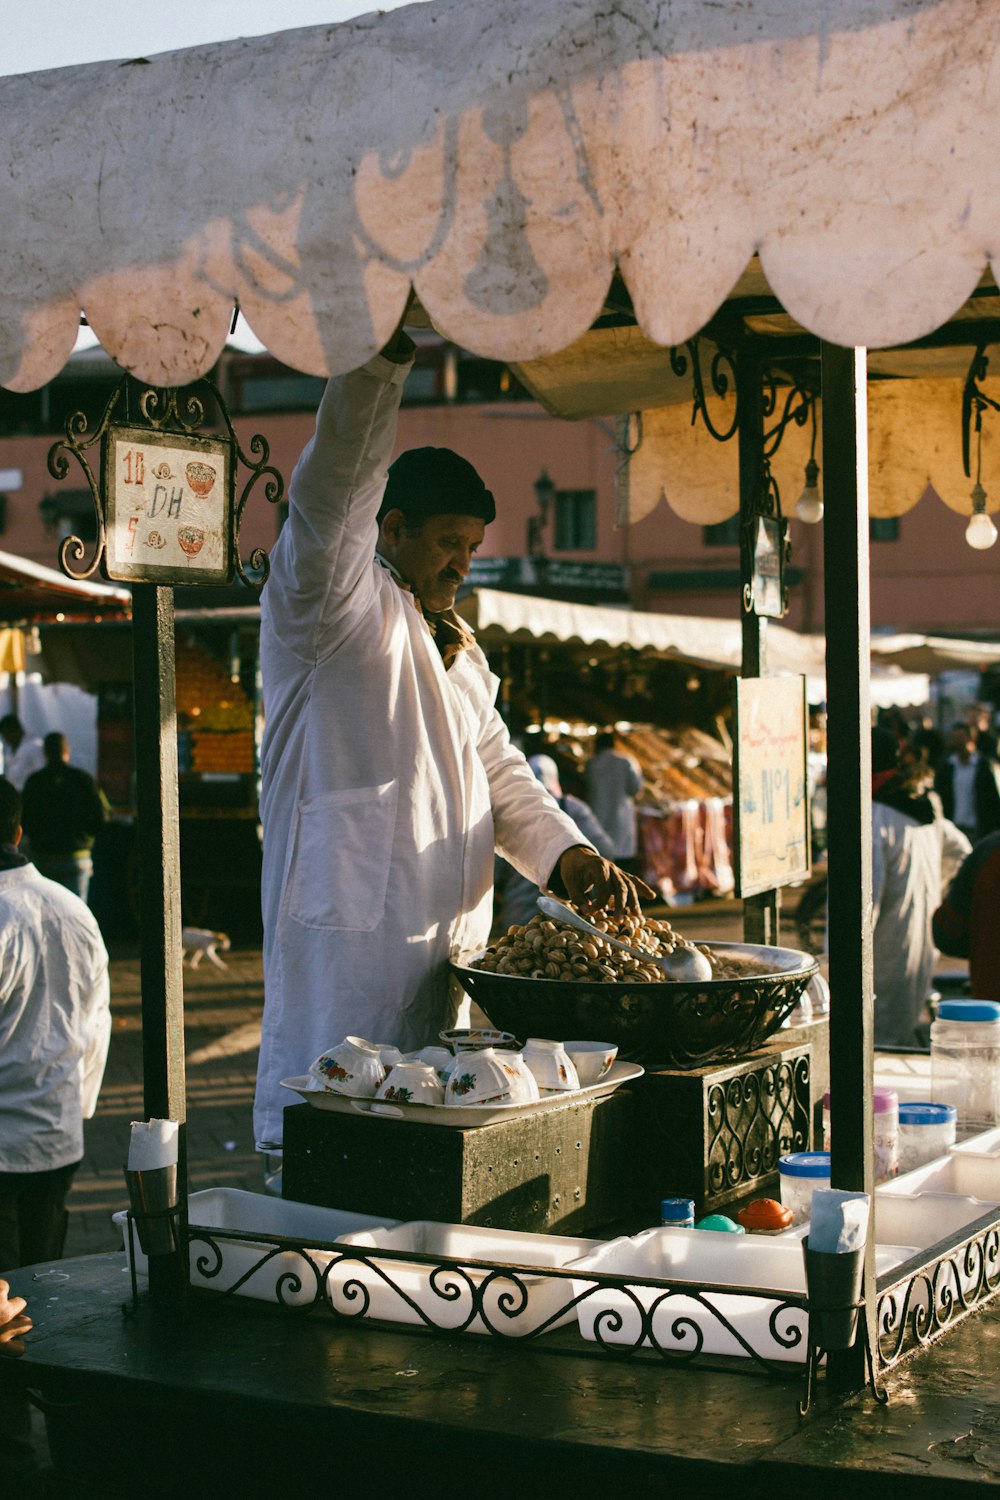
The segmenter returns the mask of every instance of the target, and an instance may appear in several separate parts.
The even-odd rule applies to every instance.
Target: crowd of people
[[[900,711],[882,715],[872,733],[872,753],[875,1040],[879,1047],[911,1047],[921,1042],[937,953],[970,960],[970,986],[976,998],[1000,999],[1000,944],[996,937],[994,897],[1000,889],[1000,767],[991,711],[978,706],[968,719],[953,724],[946,737],[926,723],[911,725]]]

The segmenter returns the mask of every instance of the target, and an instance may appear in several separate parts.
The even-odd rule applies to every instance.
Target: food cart
[[[632,319],[657,346],[683,347],[719,312],[737,347],[741,511],[778,522],[761,510],[764,345],[776,330],[781,364],[802,353],[820,362],[831,800],[840,815],[830,834],[831,1067],[838,1079],[834,1184],[871,1191],[871,1012],[865,344],[889,348],[926,339],[945,365],[953,344],[989,344],[996,286],[983,273],[995,236],[997,192],[990,83],[1000,18],[975,0],[846,0],[835,15],[779,0],[767,8],[507,2],[498,8],[433,4],[332,28],[3,82],[10,177],[30,189],[34,234],[8,218],[0,377],[16,389],[41,384],[67,356],[82,305],[106,349],[150,386],[177,386],[211,366],[237,305],[276,355],[313,374],[351,369],[378,350],[396,326],[412,282],[425,314],[450,337],[490,357],[523,363],[566,349],[604,319]],[[834,1494],[845,1479],[886,1493],[899,1478],[930,1493],[965,1473],[949,1444],[968,1429],[972,1407],[957,1371],[993,1341],[994,1313],[963,1319],[996,1290],[996,1217],[988,1215],[931,1247],[886,1284],[868,1248],[862,1311],[868,1346],[882,1372],[957,1323],[938,1347],[890,1375],[900,1402],[885,1414],[864,1394],[800,1431],[787,1387],[733,1373],[546,1356],[514,1347],[288,1321],[229,1301],[209,1319],[178,1317],[169,1284],[120,1324],[121,1264],[71,1264],[50,1307],[28,1288],[43,1334],[0,1378],[43,1388],[70,1415],[153,1492],[174,1444],[198,1451],[185,1482],[261,1475],[276,1492],[299,1490],[303,1474],[348,1442],[372,1461],[424,1464],[435,1442],[488,1494],[510,1486],[491,1471],[493,1443],[524,1472],[588,1492],[613,1479],[759,1487],[785,1478]],[[161,1042],[148,1053],[146,1111],[183,1121],[172,835],[159,852],[163,923],[154,919],[144,972],[144,1022]],[[750,594],[743,624],[743,676],[766,674],[767,627]],[[777,895],[763,890],[747,900],[747,938],[766,945],[776,933]],[[179,130],[149,139],[150,100],[166,100],[199,148],[178,151]],[[158,599],[140,626],[168,677],[167,613]],[[159,757],[144,817],[159,824],[170,801],[170,764]],[[861,1341],[830,1360],[831,1383],[864,1384]],[[920,1408],[941,1436],[931,1461],[901,1412]],[[128,1413],[127,1424],[97,1413],[110,1396]],[[258,1428],[276,1413],[283,1453]],[[144,724],[163,724],[159,697],[146,703]]]

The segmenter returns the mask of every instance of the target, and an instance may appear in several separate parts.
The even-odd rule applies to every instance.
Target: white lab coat
[[[107,1056],[111,1025],[107,953],[97,922],[83,901],[60,885],[40,875],[31,863],[0,872],[0,1171],[12,1173],[50,1171],[79,1161],[83,1154],[83,1120],[94,1113]]]
[[[912,1047],[918,1042],[914,1032],[931,989],[936,956],[931,930],[931,919],[952,876],[971,847],[967,838],[947,819],[939,817],[932,822],[921,822],[901,811],[876,801],[873,805],[873,949],[875,1000],[875,1045]]]
[[[265,1000],[254,1122],[259,1150],[281,1143],[283,1109],[296,1098],[280,1087],[281,1078],[302,1073],[323,1050],[352,1034],[407,1050],[436,1041],[439,1028],[455,1023],[459,1004],[448,978],[447,960],[485,946],[490,929],[494,847],[532,881],[543,885],[566,848],[586,841],[533,775],[493,706],[498,684],[478,646],[462,651],[448,672],[416,601],[375,557],[378,510],[394,440],[400,393],[408,369],[377,355],[366,367],[329,383],[317,417],[317,431],[292,474],[288,519],[275,545],[262,601],[261,650],[266,728],[262,746],[263,900]]]

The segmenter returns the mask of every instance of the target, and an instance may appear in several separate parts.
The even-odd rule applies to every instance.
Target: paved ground
[[[188,1122],[189,1192],[216,1185],[263,1191],[263,1163],[254,1150],[251,1114],[263,998],[262,962],[259,948],[233,949],[225,955],[228,968],[220,970],[203,960],[196,969],[185,968]],[[122,1169],[127,1151],[130,1120],[143,1118],[141,1027],[138,950],[126,948],[112,951],[113,1029],[109,1060],[96,1116],[86,1127],[85,1156],[71,1192],[66,1255],[90,1254],[120,1247],[122,1238],[110,1215],[127,1204]],[[741,904],[735,901],[710,901],[669,913],[677,929],[694,938],[741,941]],[[790,920],[784,940],[790,946],[799,946]],[[786,897],[782,913],[793,911],[794,899]],[[942,966],[952,970],[963,966],[947,959]]]
[[[232,950],[224,956],[228,967],[222,971],[203,960],[195,970],[185,967],[185,993],[189,1179],[190,1192],[213,1185],[263,1190],[262,1160],[254,1150],[251,1112],[263,1000],[262,963],[260,949]],[[112,949],[112,995],[113,1029],[107,1069],[96,1116],[86,1125],[85,1154],[69,1199],[70,1216],[66,1250],[68,1256],[101,1252],[121,1246],[121,1236],[110,1215],[127,1204],[122,1168],[127,1154],[130,1121],[143,1119],[142,1042],[138,957],[136,948]]]

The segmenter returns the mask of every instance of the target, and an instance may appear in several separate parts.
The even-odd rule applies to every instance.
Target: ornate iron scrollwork
[[[273,505],[283,497],[284,485],[280,472],[270,462],[269,443],[257,433],[249,441],[249,457],[240,442],[221,394],[208,379],[186,389],[145,387],[140,390],[136,402],[142,424],[152,433],[190,437],[197,434],[205,421],[209,399],[221,415],[234,463],[250,471],[238,499],[231,497],[230,565],[247,586],[260,590],[269,574],[269,560],[265,549],[256,547],[249,557],[249,572],[240,554],[239,535],[242,516],[251,491],[263,478],[265,499]],[[79,463],[94,504],[97,533],[93,554],[83,567],[79,566],[87,554],[87,547],[79,536],[65,537],[59,549],[59,563],[67,576],[81,581],[95,574],[107,552],[107,521],[106,498],[86,454],[98,444],[103,448],[120,406],[127,416],[132,377],[124,375],[115,387],[94,430],[89,432],[89,419],[83,411],[74,412],[65,420],[65,436],[50,447],[47,467],[57,481],[66,478],[72,457]]]
[[[738,430],[738,412],[735,406],[729,424],[716,424],[709,403],[702,364],[701,340],[698,335],[685,344],[686,356],[678,347],[672,347],[669,352],[670,365],[675,376],[682,379],[690,367],[693,389],[692,426],[700,417],[712,439],[723,443],[729,441]],[[714,397],[722,402],[735,388],[735,364],[732,354],[719,344],[715,347],[709,368],[709,386]]]

